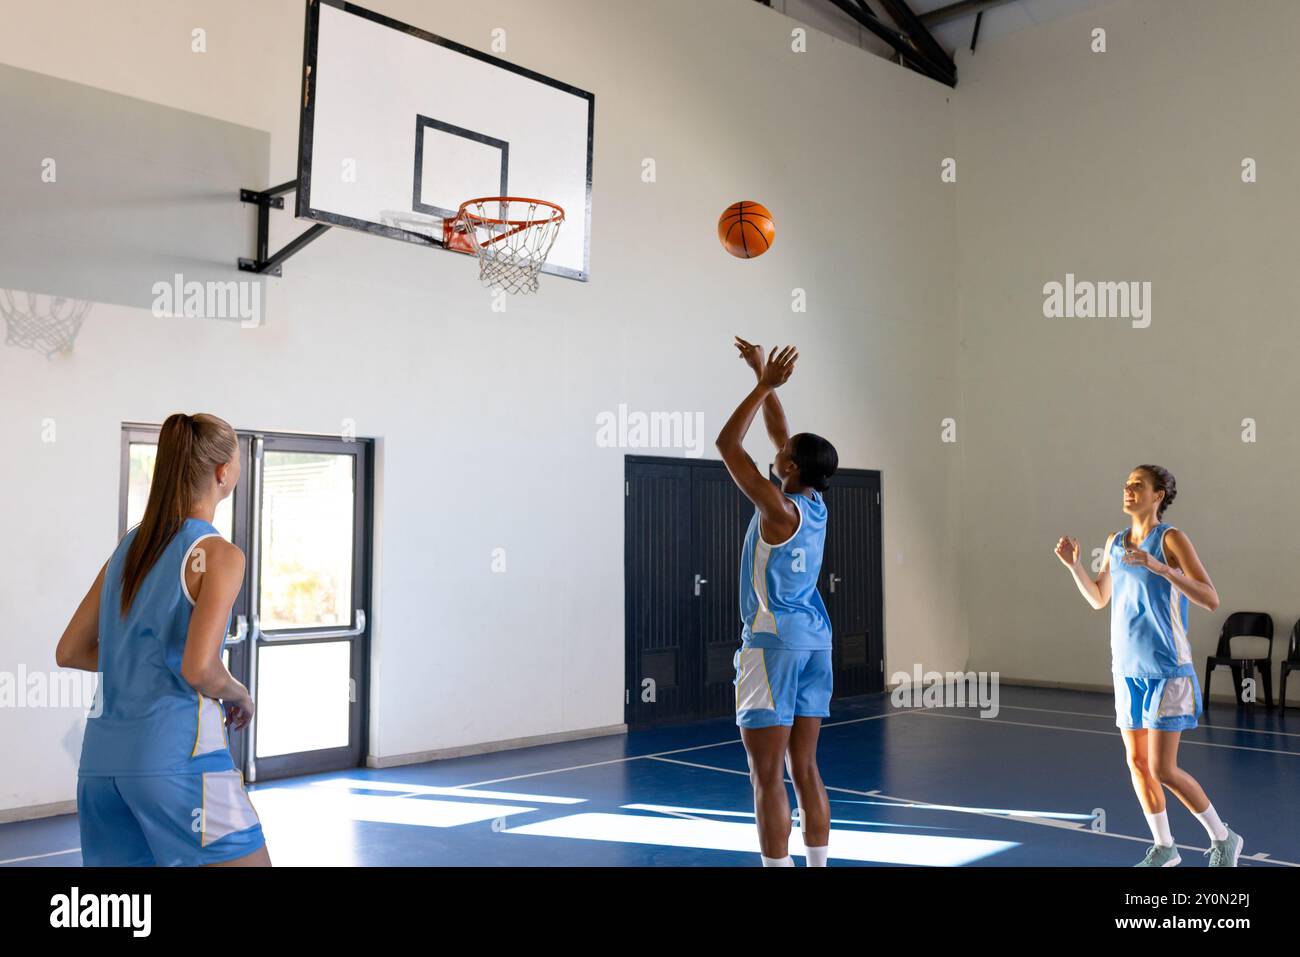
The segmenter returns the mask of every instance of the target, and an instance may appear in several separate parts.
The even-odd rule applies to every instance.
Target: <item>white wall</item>
[[[334,433],[345,418],[381,440],[371,750],[377,758],[619,724],[623,709],[622,450],[596,447],[595,416],[624,402],[634,409],[703,412],[710,439],[750,385],[730,337],[798,342],[804,357],[785,397],[793,425],[831,437],[844,465],[884,471],[887,671],[921,661],[946,670],[968,657],[959,606],[956,456],[937,442],[939,420],[958,408],[953,271],[954,193],[938,184],[938,161],[953,152],[949,89],[814,32],[808,54],[789,53],[790,20],[749,0],[561,0],[449,4],[371,0],[382,12],[486,50],[492,27],[507,28],[509,59],[597,93],[591,283],[546,278],[541,293],[494,314],[465,259],[335,229],[286,264],[284,279],[270,281],[264,328],[161,319],[128,308],[95,307],[70,359],[51,363],[31,353],[0,348],[0,409],[9,443],[0,466],[3,487],[0,670],[50,667],[55,639],[116,538],[120,422],[161,420],[173,410],[213,410],[239,427]],[[96,0],[8,6],[0,61],[271,132],[271,183],[292,177],[296,149],[302,3],[139,0],[110,12]],[[74,792],[78,719],[69,711],[0,709],[0,810],[69,800]],[[717,246],[714,225],[722,208],[736,199],[761,199],[776,214],[775,248],[759,262],[731,261]],[[508,548],[508,575],[490,574],[490,549]],[[207,28],[209,53],[190,53],[190,30]],[[790,312],[792,288],[807,289],[809,312]],[[658,183],[640,182],[642,158],[658,161]],[[273,244],[303,227],[286,218],[277,223]],[[41,443],[41,420],[57,421],[57,442]]]
[[[1300,609],[1292,545],[1300,531],[1300,514],[1290,500],[1300,453],[1291,416],[1297,397],[1295,230],[1300,201],[1294,188],[1300,131],[1293,120],[1300,83],[1296,60],[1300,5],[1284,0],[1231,4],[1207,0],[1137,0],[1108,5],[988,44],[959,59],[962,81],[953,99],[959,167],[957,284],[961,341],[963,562],[973,666],[1046,681],[1109,685],[1108,613],[1091,613],[1051,552],[1058,535],[1073,534],[1091,550],[1125,524],[1119,489],[1132,466],[1160,463],[1177,475],[1180,496],[1164,517],[1188,533],[1221,594],[1218,612],[1191,609],[1190,633],[1199,672],[1228,612],[1257,609],[1274,615],[1278,658]],[[1140,280],[1152,282],[1152,325],[1042,318],[1043,284],[1071,273],[1089,280]],[[1108,53],[1089,52],[1092,28],[1107,30]],[[1259,182],[1241,183],[1242,158],[1258,160]],[[1242,443],[1242,419],[1258,420],[1258,443]],[[1227,693],[1231,680],[1221,671],[1215,691]]]

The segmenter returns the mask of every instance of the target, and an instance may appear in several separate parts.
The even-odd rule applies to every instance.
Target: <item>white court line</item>
[[[731,811],[715,809],[681,808],[669,806],[648,804],[627,804],[619,806],[625,810],[642,810],[680,816],[704,815],[708,817],[692,817],[691,819],[712,822],[713,817],[725,817],[744,818],[751,821],[755,820],[755,812]],[[886,827],[916,829],[945,829],[927,825],[913,825],[883,824],[868,821],[830,818],[831,825],[847,825],[861,827]],[[1091,817],[1085,815],[1080,817]]]
[[[946,810],[994,817],[1006,820],[1011,819],[1065,828],[1073,830],[1085,826],[1077,822],[1064,822],[1058,819],[1024,813],[1010,812],[994,812],[983,809],[974,809],[951,805],[941,805],[922,802],[915,802],[900,798],[887,798],[901,803],[901,806],[918,807],[935,810]],[[719,772],[749,776],[747,772],[665,758],[654,758],[660,761]],[[826,790],[847,793],[857,796],[888,797],[876,791],[864,792],[846,788],[824,785]],[[793,786],[793,781],[786,775],[785,782]],[[1090,821],[1091,815],[1082,815]]]
[[[645,806],[646,809],[655,810],[670,816],[708,824],[715,823],[712,818],[703,817],[693,813],[688,809],[661,808],[649,806]],[[642,809],[643,806],[637,805],[623,805],[624,809]]]
[[[930,717],[983,722],[985,724],[1031,727],[1065,732],[1094,734],[1115,737],[1121,737],[1119,730],[1107,731],[1023,722],[942,713],[933,709],[911,709],[900,713],[916,714]],[[1263,753],[1277,754],[1300,757],[1300,752],[1295,751],[1252,747],[1201,741],[1184,738],[1180,740],[1180,746],[1200,746]]]
[[[583,803],[586,799],[492,791],[467,791],[463,789],[417,784],[408,784],[366,778],[342,777],[310,782],[309,786],[339,790],[368,790],[390,792],[401,798],[427,796],[460,797],[531,803],[562,804],[572,804]]]
[[[648,759],[712,748],[743,743],[741,738],[736,738],[707,744],[641,755],[629,755],[618,758],[575,766],[538,771],[456,786],[460,788],[471,788],[507,782],[526,778],[586,769],[638,760]],[[829,723],[823,723],[822,728],[837,727],[896,716],[909,712],[902,710],[896,710],[888,713]]]
[[[1115,713],[1100,714],[1010,705],[999,705],[999,710],[1021,710],[1045,713],[1088,717],[1115,720]],[[1261,729],[1257,729],[1218,725],[1198,722],[1197,729],[1202,728],[1247,733],[1264,734],[1300,738],[1300,733]],[[979,707],[973,705],[971,709]]]
[[[822,785],[828,790],[863,797],[881,797],[907,807],[923,807],[928,810],[955,811],[964,814],[979,814],[983,817],[1020,820],[1032,824],[1045,824],[1049,827],[1062,827],[1073,832],[1083,827],[1082,823],[1054,818],[1046,818],[1038,814],[1025,814],[1012,811],[991,811],[978,807],[963,807],[959,805],[935,804],[925,801],[912,801],[904,797],[890,797],[877,791],[856,791],[852,788],[834,788],[827,784]],[[672,765],[682,765],[702,768],[706,771],[721,771],[725,774],[741,774],[749,778],[749,771],[736,771],[728,767],[715,767],[711,765],[700,765],[687,761],[676,761],[672,758],[654,758]],[[785,783],[793,785],[794,781],[786,778]],[[1092,814],[1079,815],[1091,820]]]
[[[10,864],[80,852],[81,848],[77,847],[64,850],[0,860],[0,865]]]
[[[1081,823],[977,809],[961,808],[957,806],[932,804],[928,802],[888,795],[877,790],[867,791],[824,785],[827,791],[881,799],[895,802],[903,806],[940,810],[957,810],[961,812],[1003,820],[1068,830],[1075,833],[1120,839],[1149,845],[1152,841],[1148,838],[1094,830]],[[747,772],[657,757],[656,760],[724,773],[748,776]],[[1243,855],[1241,859],[1292,867],[1300,867],[1300,863],[1282,861],[1262,852],[1254,855]],[[1176,844],[1180,849],[1202,853],[1208,849],[1185,844]]]

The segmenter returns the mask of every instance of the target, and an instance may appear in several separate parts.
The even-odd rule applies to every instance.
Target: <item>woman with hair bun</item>
[[[232,493],[241,473],[238,437],[227,423],[212,415],[173,414],[161,427],[156,463],[143,520],[122,538],[66,627],[55,654],[57,665],[100,673],[95,706],[86,725],[78,777],[77,802],[83,863],[88,866],[270,865],[262,829],[231,756],[224,726],[244,728],[255,711],[248,690],[230,674],[221,659],[233,605],[244,579],[244,556],[240,549],[220,536],[212,522],[217,504]]]
[[[1123,490],[1123,509],[1130,521],[1129,527],[1108,536],[1100,575],[1094,580],[1082,566],[1078,540],[1060,537],[1054,552],[1068,568],[1085,600],[1097,611],[1111,603],[1111,649],[1117,720],[1125,745],[1134,788],[1155,841],[1138,867],[1170,867],[1181,861],[1169,827],[1163,790],[1167,787],[1204,826],[1211,841],[1210,867],[1236,867],[1243,841],[1222,822],[1199,783],[1176,763],[1181,732],[1197,727],[1201,696],[1187,636],[1188,600],[1211,612],[1218,608],[1220,598],[1187,535],[1161,520],[1178,493],[1175,478],[1166,468],[1149,464],[1136,467],[1129,475]]]
[[[793,866],[788,847],[792,820],[783,775],[788,766],[797,794],[808,866],[827,866],[830,808],[815,760],[821,719],[828,716],[832,692],[831,625],[816,586],[822,561],[827,515],[823,495],[839,463],[832,444],[812,433],[790,434],[777,390],[792,374],[798,355],[796,348],[773,349],[765,362],[761,347],[737,337],[735,345],[759,380],[722,429],[715,444],[735,483],[756,507],[742,549],[741,582],[742,647],[735,653],[736,719],[749,759],[763,866]],[[759,472],[742,444],[760,405],[769,437],[776,450],[774,468],[780,487]]]

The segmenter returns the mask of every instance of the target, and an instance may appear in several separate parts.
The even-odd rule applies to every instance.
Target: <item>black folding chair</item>
[[[1208,711],[1210,704],[1210,688],[1212,672],[1219,666],[1226,666],[1231,670],[1234,680],[1234,695],[1239,705],[1243,703],[1243,680],[1259,673],[1264,687],[1266,706],[1269,710],[1273,707],[1271,684],[1271,658],[1273,639],[1273,622],[1270,614],[1258,612],[1233,612],[1225,621],[1221,630],[1216,653],[1206,659],[1205,678],[1203,684],[1203,709]],[[1268,642],[1266,655],[1260,657],[1234,657],[1231,648],[1232,639],[1239,637],[1264,637]]]
[[[1284,711],[1286,707],[1286,691],[1287,677],[1292,670],[1300,670],[1300,620],[1297,620],[1291,632],[1286,659],[1281,664],[1281,672],[1279,698],[1281,707]]]

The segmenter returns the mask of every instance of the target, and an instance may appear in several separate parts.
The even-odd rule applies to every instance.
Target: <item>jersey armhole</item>
[[[185,553],[180,567],[180,587],[182,593],[192,607],[196,604],[195,600],[189,593],[186,578],[186,570],[189,564],[190,557],[199,543],[209,538],[222,538],[219,533],[214,532],[201,535],[190,544]]]
[[[758,536],[759,541],[770,549],[774,549],[782,547],[788,544],[796,537],[801,529],[804,518],[803,508],[796,503],[794,503],[799,516],[799,520],[793,533],[785,540],[780,543],[775,544],[769,543],[763,538],[762,532],[761,513],[759,517]]]
[[[1171,567],[1181,572],[1182,570],[1181,565],[1175,565],[1169,562],[1169,554],[1165,547],[1165,537],[1172,531],[1177,530],[1175,526],[1169,525],[1161,534],[1159,543],[1162,560]]]

